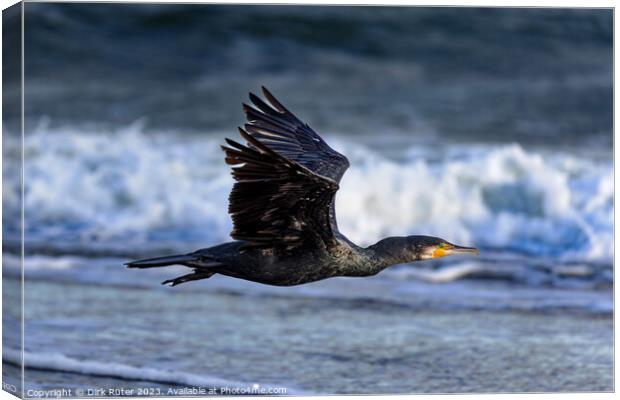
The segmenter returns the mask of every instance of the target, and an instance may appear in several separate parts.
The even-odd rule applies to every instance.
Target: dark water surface
[[[442,140],[509,142],[544,144],[611,146],[612,117],[612,14],[610,10],[566,9],[490,9],[398,7],[342,7],[182,5],[28,4],[26,23],[27,116],[34,121],[45,116],[58,125],[95,124],[123,126],[145,117],[149,127],[200,132],[231,129],[240,122],[239,102],[249,90],[265,84],[296,107],[319,130],[326,133],[404,135],[418,141],[435,134]]]

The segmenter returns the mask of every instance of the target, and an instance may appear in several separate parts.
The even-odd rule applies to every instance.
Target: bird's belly
[[[336,276],[334,268],[332,268],[329,262],[311,261],[296,257],[290,257],[280,258],[274,257],[262,258],[253,262],[246,260],[242,263],[236,265],[232,268],[219,272],[225,275],[269,285],[282,286],[292,286],[316,281]]]

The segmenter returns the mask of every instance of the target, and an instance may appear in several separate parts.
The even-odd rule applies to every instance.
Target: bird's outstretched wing
[[[265,247],[279,247],[289,250],[302,245],[308,240],[320,240],[327,246],[334,243],[337,229],[333,208],[335,194],[339,187],[339,181],[349,165],[347,158],[330,148],[317,133],[287,110],[264,86],[262,90],[268,104],[252,93],[249,97],[255,107],[243,105],[248,121],[243,128],[239,128],[241,135],[246,141],[246,146],[226,138],[228,146],[221,146],[226,153],[226,162],[233,166],[232,173],[236,181],[229,198],[229,212],[232,216],[234,227],[231,235],[234,239],[247,241],[250,246]]]

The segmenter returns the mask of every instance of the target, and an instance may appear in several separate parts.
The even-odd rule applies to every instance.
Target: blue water
[[[239,102],[262,84],[268,86],[320,131],[327,134],[399,136],[410,142],[441,141],[517,142],[557,146],[578,145],[610,149],[612,122],[612,14],[609,10],[340,7],[261,7],[249,6],[117,5],[27,4],[26,25],[26,93],[26,115],[35,123],[46,115],[54,125],[83,125],[126,126],[143,118],[148,130],[160,128],[181,132],[232,132],[242,120]]]
[[[25,216],[27,299],[26,357],[32,388],[52,388],[72,380],[74,389],[105,383],[118,388],[133,380],[170,387],[221,385],[285,384],[292,392],[327,393],[608,390],[610,365],[613,263],[612,55],[612,15],[610,10],[296,7],[72,4],[26,4]],[[337,279],[285,290],[219,277],[169,290],[158,282],[184,272],[181,267],[144,272],[122,268],[127,259],[189,251],[230,240],[231,221],[225,210],[233,181],[219,146],[244,122],[240,104],[263,84],[351,161],[336,199],[339,228],[353,241],[364,246],[390,235],[428,234],[482,249],[480,258],[453,258],[392,268],[372,279]],[[4,276],[9,284],[19,278],[20,183],[18,129],[8,122],[3,133]],[[17,337],[9,337],[5,361],[18,363]],[[523,356],[510,344],[518,342],[530,355],[517,366],[506,362]],[[469,366],[484,359],[489,371],[478,375]],[[7,81],[7,99],[18,93]]]

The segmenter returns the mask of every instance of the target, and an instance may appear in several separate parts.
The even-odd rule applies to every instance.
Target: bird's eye
[[[438,246],[438,248],[442,249],[446,247],[446,244],[442,242],[442,244],[441,242]]]

